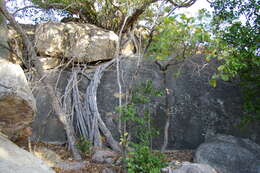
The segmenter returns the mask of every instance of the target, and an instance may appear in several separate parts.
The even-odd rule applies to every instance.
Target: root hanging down
[[[113,150],[117,152],[121,152],[121,148],[119,144],[113,137],[110,131],[105,124],[102,119],[97,106],[97,89],[100,83],[103,74],[106,68],[113,64],[115,60],[110,61],[97,67],[90,81],[85,93],[82,93],[79,89],[79,83],[82,77],[90,75],[85,73],[85,68],[81,69],[77,68],[73,69],[71,76],[66,87],[64,96],[63,97],[63,108],[66,112],[69,117],[70,122],[74,124],[74,129],[79,135],[85,139],[90,140],[93,144],[94,147],[102,147],[101,135],[104,135],[105,139],[108,144]]]

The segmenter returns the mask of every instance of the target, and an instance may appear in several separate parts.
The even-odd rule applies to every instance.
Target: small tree
[[[147,55],[148,57],[159,60],[173,58],[173,57],[177,60],[183,60],[186,58],[190,57],[195,54],[203,50],[198,50],[205,48],[206,50],[206,45],[211,41],[209,28],[206,26],[208,25],[207,21],[209,18],[209,13],[204,9],[199,11],[199,15],[196,17],[188,17],[184,14],[180,14],[168,17],[163,18],[163,20],[160,25],[158,25],[156,29],[158,33],[154,35],[153,40],[148,50]]]

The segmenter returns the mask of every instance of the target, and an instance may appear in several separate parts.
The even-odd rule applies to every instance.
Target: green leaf
[[[221,79],[224,81],[228,81],[229,80],[229,76],[225,74],[221,74]]]
[[[217,81],[215,79],[211,79],[209,82],[210,85],[215,88],[217,84]]]
[[[210,56],[206,56],[206,61],[209,62],[210,62],[210,61],[212,57],[209,55]]]
[[[222,71],[224,70],[225,66],[223,65],[221,65],[216,69],[221,72]]]

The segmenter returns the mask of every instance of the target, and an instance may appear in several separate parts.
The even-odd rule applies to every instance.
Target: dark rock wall
[[[151,80],[154,88],[162,91],[164,90],[163,85],[164,87],[163,74],[159,70],[158,66],[154,63],[147,61],[141,62],[140,68],[137,67],[137,61],[131,60],[123,60],[120,65],[121,66],[120,70],[121,76],[122,94],[123,92],[124,96],[129,88],[133,90],[135,87],[139,86],[144,83],[148,80]],[[119,139],[118,126],[117,121],[118,117],[115,109],[119,104],[119,100],[117,96],[119,91],[118,86],[117,79],[116,68],[114,65],[109,71],[105,72],[98,90],[98,104],[99,110],[101,114],[107,125],[117,139]],[[165,105],[165,97],[152,97],[151,101],[147,107],[149,106],[151,110],[151,116],[153,120],[155,129],[162,130],[161,128],[165,123],[164,109]],[[162,136],[156,138],[156,140],[162,142]],[[126,103],[123,99],[121,103]],[[132,77],[137,74],[134,78]],[[154,144],[157,145],[157,142]]]
[[[35,97],[36,101],[37,111],[37,115],[32,125],[33,130],[32,139],[32,140],[36,141],[40,141],[52,144],[62,144],[66,142],[66,134],[63,126],[54,113],[53,108],[51,104],[51,99],[49,94],[46,89],[45,85],[39,82],[36,82],[40,79],[34,79],[34,88],[33,93]],[[67,84],[67,81],[69,77],[70,72],[62,71],[64,72],[60,73],[57,71],[53,70],[50,74],[50,72],[46,72],[46,76],[48,81],[51,85],[56,86],[56,92],[61,96],[64,91]]]
[[[202,57],[198,56],[190,59],[184,63],[168,67],[166,87],[172,92],[169,96],[170,108],[172,114],[170,130],[170,137],[169,148],[177,147],[178,148],[196,148],[204,140],[205,136],[210,135],[213,133],[230,133],[235,128],[234,126],[238,124],[239,119],[242,115],[242,106],[240,90],[237,84],[226,82],[218,81],[216,89],[209,85],[209,81],[214,72],[214,62],[209,63],[204,61]]]
[[[242,98],[240,89],[236,83],[219,81],[216,88],[211,87],[208,82],[216,68],[216,62],[205,62],[203,56],[195,56],[181,63],[168,66],[167,71],[161,71],[158,65],[151,61],[143,60],[139,69],[137,67],[137,61],[133,60],[125,59],[121,61],[121,82],[123,95],[131,85],[137,86],[146,81],[151,80],[155,88],[163,91],[167,90],[168,94],[161,97],[153,97],[150,104],[148,105],[151,109],[153,124],[160,133],[160,136],[154,138],[153,143],[154,148],[160,148],[163,143],[164,128],[167,118],[165,110],[169,109],[170,116],[169,143],[167,149],[194,149],[208,137],[217,133],[222,133],[251,138],[258,143],[260,143],[260,128],[255,123],[244,130],[237,128],[239,120],[242,116]],[[118,106],[118,87],[116,75],[116,66],[114,65],[105,72],[99,86],[97,95],[98,107],[102,117],[116,139],[119,139],[118,126],[118,116],[114,108]],[[57,125],[50,120],[46,127],[50,133],[44,133],[45,136],[39,137],[45,141],[65,141],[65,134],[63,128],[59,125]],[[43,94],[35,94],[37,100],[38,112],[38,118],[35,122],[35,127],[39,126],[47,117],[50,107],[43,103],[49,104],[48,97]],[[61,94],[64,89],[68,77],[65,73],[59,86]],[[80,90],[85,93],[88,82],[82,81],[80,85]],[[132,80],[133,74],[138,70],[137,77]],[[35,131],[35,136],[41,136],[39,132]],[[54,77],[55,81],[58,79]]]

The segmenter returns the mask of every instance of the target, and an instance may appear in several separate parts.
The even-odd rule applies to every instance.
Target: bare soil
[[[20,133],[26,135],[20,135],[14,142],[20,147],[28,151],[33,151],[37,148],[44,147],[49,149],[55,152],[61,159],[65,161],[74,162],[72,158],[71,154],[68,150],[66,145],[57,145],[47,144],[39,142],[37,143],[28,141],[27,133]],[[101,173],[104,168],[113,168],[117,173],[121,173],[122,169],[118,166],[111,165],[105,164],[101,164],[93,163],[91,160],[91,153],[84,155],[84,161],[86,161],[85,167],[77,170],[69,170],[71,171],[62,170],[58,168],[52,168],[58,173]],[[193,151],[189,150],[174,150],[170,151],[167,151],[164,153],[168,162],[174,161],[182,163],[182,162],[187,161],[192,162],[193,156]]]

